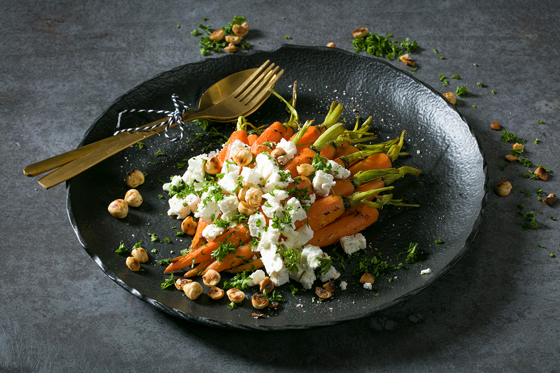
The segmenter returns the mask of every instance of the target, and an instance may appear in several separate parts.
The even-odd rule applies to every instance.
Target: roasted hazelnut
[[[254,187],[252,187],[246,192],[245,197],[245,202],[250,205],[250,206],[255,208],[261,205],[263,193],[261,189]]]
[[[135,258],[141,263],[144,263],[148,261],[149,259],[148,255],[145,249],[141,247],[139,247],[132,250],[131,255]]]
[[[208,295],[211,299],[216,300],[221,299],[224,295],[225,294],[224,290],[221,289],[215,286],[212,286],[208,291]]]
[[[503,181],[495,185],[494,189],[495,193],[501,196],[506,196],[510,194],[512,187],[511,183],[507,181]]]
[[[410,58],[409,54],[404,54],[406,55],[403,55],[399,58],[402,63],[403,61],[406,65],[411,66],[415,66],[415,62]]]
[[[548,178],[548,174],[545,169],[544,167],[540,166],[535,170],[534,174],[538,176],[541,180],[546,181]]]
[[[360,279],[360,283],[362,284],[367,283],[373,284],[375,280],[374,276],[372,274],[368,273],[364,273],[361,277]]]
[[[243,188],[238,189],[237,196],[238,200],[241,201],[245,201],[247,191],[251,188],[245,185],[245,186],[241,187]]]
[[[128,268],[132,271],[139,271],[140,269],[140,265],[139,261],[135,258],[131,256],[126,259],[126,264]]]
[[[233,35],[226,35],[225,38],[226,42],[235,44],[239,44],[242,40],[242,38],[241,36]]]
[[[194,300],[198,298],[202,293],[203,289],[201,285],[197,282],[192,282],[185,284],[183,287],[183,291],[188,298],[192,300]]]
[[[543,198],[543,203],[548,204],[546,205],[551,206],[555,204],[557,199],[557,196],[554,194],[549,194],[544,200]]]
[[[205,162],[204,167],[205,172],[209,174],[214,175],[218,174],[221,170],[222,167],[222,163],[218,157],[213,157],[211,158]]]
[[[490,124],[490,128],[494,130],[499,130],[501,129],[501,125],[497,122],[493,122]]]
[[[325,46],[329,47],[333,47],[332,48],[336,47],[335,44],[336,43],[330,42]]]
[[[319,297],[323,299],[329,299],[331,296],[332,298],[332,292],[322,287],[316,287],[315,290],[315,294]]]
[[[257,293],[252,295],[252,304],[255,309],[262,309],[268,306],[269,302],[268,298],[262,294]]]
[[[227,291],[227,295],[229,300],[234,303],[241,303],[245,298],[245,293],[236,288],[232,288]]]
[[[137,170],[133,170],[132,172],[128,173],[125,180],[127,185],[131,188],[135,188],[143,184],[145,180],[144,175],[141,171]]]
[[[296,167],[298,174],[304,176],[308,176],[312,175],[315,171],[314,167],[310,164],[301,164]]]
[[[139,207],[143,202],[143,198],[138,190],[134,189],[129,189],[126,193],[124,198],[128,205],[134,207]]]
[[[518,161],[519,160],[518,157],[515,156],[511,154],[507,154],[505,157],[506,160],[510,162]]]
[[[212,269],[210,269],[202,276],[203,282],[205,285],[211,287],[216,285],[219,283],[221,279],[221,274],[216,271]]]
[[[225,32],[223,29],[219,29],[213,32],[209,35],[209,39],[213,41],[220,41],[224,38],[225,34]]]
[[[286,151],[282,148],[277,147],[277,148],[274,149],[271,154],[275,159],[277,159],[281,156],[285,155],[286,153]]]
[[[247,22],[242,23],[244,24],[238,25],[233,25],[232,28],[233,33],[237,36],[243,37],[244,36],[248,33],[249,29],[249,24],[248,26]]]
[[[332,293],[334,293],[336,286],[334,282],[332,281],[326,282],[323,286],[324,289],[331,292]]]
[[[188,217],[184,219],[181,225],[181,228],[183,232],[191,236],[195,234],[198,225],[196,221],[194,221],[193,217],[189,216]]]
[[[111,203],[108,207],[108,212],[109,210],[110,214],[117,218],[122,219],[126,217],[128,213],[128,205],[126,201],[122,199],[118,199],[111,202]]]
[[[253,156],[250,149],[246,147],[242,147],[244,148],[239,149],[232,159],[238,165],[243,167],[248,165],[252,162],[253,158]]]
[[[257,210],[257,209],[253,207],[246,202],[245,201],[241,201],[238,205],[238,210],[240,213],[248,216],[254,214]]]
[[[512,149],[515,150],[519,150],[523,151],[524,149],[524,145],[519,143],[515,143],[514,145],[513,143]]]
[[[224,50],[229,53],[235,53],[237,50],[237,48],[235,44],[231,43],[229,43],[228,46],[225,47]]]
[[[353,31],[352,34],[354,38],[361,38],[366,37],[369,33],[369,32],[368,28],[366,28],[360,27]]]
[[[259,283],[259,288],[261,292],[266,292],[267,294],[271,293],[274,288],[274,285],[271,279],[267,276]]]
[[[451,104],[455,105],[457,102],[457,98],[455,93],[451,92],[446,92],[448,93],[444,93],[443,95]]]
[[[192,282],[192,280],[184,278],[178,278],[175,282],[175,287],[179,290],[183,290],[184,285],[185,285]]]

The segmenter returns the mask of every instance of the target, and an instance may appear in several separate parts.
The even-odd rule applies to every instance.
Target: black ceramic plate
[[[168,276],[163,275],[164,268],[154,262],[188,246],[189,239],[174,236],[181,222],[166,216],[167,201],[157,196],[163,194],[161,180],[168,180],[171,175],[184,173],[176,164],[200,152],[203,145],[195,145],[182,141],[171,143],[162,136],[155,136],[147,140],[143,149],[131,147],[73,179],[68,185],[68,210],[71,222],[84,248],[108,276],[128,291],[165,312],[188,320],[215,326],[253,330],[294,329],[333,324],[362,317],[387,308],[419,292],[444,274],[465,253],[479,226],[486,194],[486,169],[478,143],[464,119],[443,97],[428,86],[383,60],[329,48],[283,46],[275,51],[225,56],[179,67],[144,83],[118,99],[92,126],[83,140],[83,145],[110,136],[113,132],[119,111],[127,109],[172,109],[171,96],[175,92],[187,105],[196,107],[201,94],[213,83],[237,71],[259,66],[268,58],[286,71],[276,88],[283,97],[291,98],[291,86],[297,79],[299,90],[297,106],[301,118],[322,120],[333,100],[341,102],[345,108],[343,118],[353,125],[357,115],[366,118],[371,115],[380,140],[397,137],[406,128],[406,149],[411,156],[397,161],[396,166],[407,165],[424,170],[419,180],[409,176],[396,184],[395,196],[420,204],[420,208],[388,207],[382,210],[380,220],[364,232],[370,245],[369,255],[382,252],[390,265],[403,262],[395,256],[412,242],[419,243],[423,260],[376,280],[373,291],[364,290],[352,275],[354,263],[347,261],[341,278],[349,283],[346,291],[337,290],[335,299],[315,304],[313,291],[299,291],[293,296],[286,285],[279,289],[285,299],[276,315],[258,319],[250,317],[254,311],[249,300],[233,311],[227,309],[228,300],[212,301],[205,295],[192,302],[176,290],[162,290],[160,285]],[[123,179],[133,168],[147,172],[146,183],[138,188],[144,198],[144,204],[138,209],[131,208],[127,218],[119,221],[108,214],[107,207],[112,200],[123,197],[127,189]],[[125,257],[114,252],[122,240],[128,248],[141,239],[151,258],[141,272],[131,272],[125,265]],[[273,96],[249,119],[253,124],[262,125],[285,120],[287,115],[283,104]],[[127,126],[136,126],[154,119],[138,115],[125,117]],[[155,233],[162,242],[151,242],[148,233]],[[433,271],[428,275],[420,275],[421,270],[429,268]],[[160,150],[166,155],[158,157],[153,154]],[[445,244],[434,244],[439,237]],[[163,242],[167,236],[171,243]]]

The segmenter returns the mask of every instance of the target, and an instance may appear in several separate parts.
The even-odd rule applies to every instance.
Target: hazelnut
[[[535,170],[534,174],[538,176],[541,180],[546,181],[548,178],[548,174],[545,169],[544,167],[540,166]]]
[[[179,290],[183,290],[184,285],[185,285],[192,282],[192,280],[183,278],[178,278],[175,282],[175,287]]]
[[[543,203],[548,204],[546,205],[551,206],[555,204],[557,199],[557,196],[554,194],[549,194],[544,200],[543,198]]]
[[[415,66],[415,62],[411,59],[410,58],[409,54],[404,54],[406,55],[403,55],[399,58],[402,63],[403,61],[406,65],[411,66]]]
[[[494,189],[495,193],[501,196],[506,196],[510,194],[512,187],[511,183],[507,181],[503,181],[495,185]]]
[[[205,162],[204,167],[205,172],[209,174],[214,175],[218,174],[221,170],[222,166],[222,163],[218,157],[213,157],[211,158]]]
[[[216,300],[221,299],[224,295],[225,294],[224,290],[221,289],[215,286],[212,286],[208,291],[208,295],[211,299]]]
[[[216,285],[220,282],[221,278],[221,275],[216,271],[212,269],[210,269],[202,276],[203,282],[205,285],[211,287]]]
[[[254,187],[252,187],[246,192],[245,197],[245,201],[250,207],[257,208],[261,205],[263,193],[261,189]]]
[[[335,44],[336,43],[330,42],[325,46],[333,48],[336,47]]]
[[[451,92],[446,92],[448,93],[444,93],[443,95],[451,104],[455,105],[457,102],[457,98],[455,93]]]
[[[248,33],[249,29],[249,24],[248,26],[247,22],[242,23],[244,24],[238,25],[233,25],[232,28],[233,33],[237,36],[243,37],[244,36]]]
[[[126,259],[126,264],[128,268],[132,271],[139,271],[140,269],[140,265],[139,261],[135,258],[131,256]]]
[[[252,299],[252,304],[255,309],[262,309],[269,305],[269,301],[267,297],[262,294],[253,294]]]
[[[209,39],[213,41],[220,41],[224,38],[225,34],[225,32],[223,29],[219,29],[213,32],[209,35]]]
[[[301,164],[296,167],[298,174],[304,176],[308,176],[312,175],[315,171],[314,167],[310,164]]]
[[[326,282],[323,286],[324,289],[331,292],[332,293],[334,293],[336,286],[334,282],[332,281]]]
[[[327,289],[326,289],[323,287],[316,287],[315,290],[315,294],[319,297],[323,299],[328,299],[332,297],[332,292]]]
[[[499,130],[501,129],[501,125],[497,122],[493,122],[490,124],[490,128],[494,130]]]
[[[505,157],[506,160],[510,162],[518,161],[519,160],[518,157],[515,156],[511,154],[507,154]]]
[[[132,250],[131,255],[139,261],[137,262],[143,263],[147,262],[149,259],[148,255],[144,248],[140,247],[139,247]]]
[[[229,53],[235,53],[237,51],[237,47],[233,43],[229,43],[228,46],[225,47],[224,50]]]
[[[271,293],[274,288],[274,285],[271,279],[267,276],[259,283],[259,288],[261,292],[266,292],[267,294]]]
[[[239,166],[245,166],[249,165],[252,161],[253,160],[253,156],[250,149],[246,147],[242,147],[244,148],[239,149],[236,154],[232,157],[233,161]]]
[[[139,207],[143,202],[143,198],[138,190],[134,189],[129,189],[126,193],[124,198],[128,205],[132,207]]]
[[[361,277],[360,279],[360,283],[362,284],[367,283],[373,284],[375,280],[374,276],[372,274],[368,273],[364,273]]]
[[[109,210],[110,214],[117,218],[122,219],[126,217],[128,213],[128,205],[126,201],[122,199],[118,199],[111,202],[111,203],[108,207],[108,212]]]
[[[369,30],[366,28],[360,27],[353,31],[352,34],[354,38],[361,38],[365,37],[369,34]]]
[[[286,151],[282,148],[278,148],[278,147],[274,149],[271,154],[275,159],[277,159],[281,156],[285,155],[286,153]]]
[[[232,288],[227,291],[227,295],[229,300],[234,303],[241,303],[245,298],[245,293],[236,288]]]
[[[194,220],[192,216],[188,216],[188,217],[184,219],[181,225],[181,230],[185,233],[192,236],[195,234],[198,224]]]
[[[194,300],[198,298],[202,293],[203,289],[201,285],[197,282],[192,282],[185,284],[183,287],[183,291],[188,298],[192,300]]]
[[[238,44],[242,41],[242,37],[241,36],[231,35],[226,35],[225,38],[226,42],[234,44]]]
[[[237,197],[239,201],[245,201],[247,191],[250,189],[247,185],[244,186],[238,190],[237,195]]]
[[[238,210],[240,213],[248,216],[253,214],[257,211],[256,208],[254,208],[246,202],[245,201],[241,201],[238,205]]]
[[[145,180],[144,175],[141,171],[137,170],[134,170],[127,174],[127,175],[125,180],[127,185],[131,188],[135,188],[144,183]]]
[[[515,150],[519,150],[523,151],[524,149],[524,145],[519,143],[515,143],[514,145],[513,143],[512,149]]]

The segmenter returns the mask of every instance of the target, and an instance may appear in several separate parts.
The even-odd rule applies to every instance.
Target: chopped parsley
[[[193,29],[195,30],[191,31],[191,35],[196,36],[200,35],[200,31],[197,29]]]
[[[318,258],[319,265],[318,268],[318,273],[321,275],[325,275],[329,271],[332,266],[332,261],[331,257],[327,256],[327,257]]]
[[[159,150],[153,155],[158,156],[165,156],[165,152],[164,154],[161,150]]]
[[[143,149],[145,145],[143,145],[145,144],[141,142],[137,142],[135,145],[135,147],[139,149]]]
[[[154,233],[148,233],[150,232],[147,233],[150,237],[151,242],[157,242],[158,240],[158,236]]]
[[[440,239],[442,238],[438,238],[436,241],[435,239],[435,243],[438,244],[443,244],[444,242]]]
[[[285,34],[285,39],[289,40],[292,38],[290,36],[286,35]]]
[[[476,82],[477,86],[481,87],[482,89],[485,85],[485,83],[481,82],[477,82],[477,84]]]
[[[494,90],[490,90],[491,95],[492,94],[495,94],[495,91]]]
[[[294,272],[298,272],[299,268],[298,269],[298,264],[301,258],[301,252],[296,249],[292,248],[289,248],[283,252],[284,264],[286,268],[290,271]]]
[[[544,121],[540,120],[536,123],[541,124],[545,124]]]
[[[406,255],[406,263],[410,264],[414,263],[417,259],[418,255],[418,243],[414,243],[410,242],[409,247],[400,252],[397,256],[397,260],[401,255]]]
[[[276,292],[274,289],[270,295],[265,291],[267,290],[263,290],[263,295],[271,302],[283,302],[284,300],[281,294]]]
[[[227,308],[230,310],[236,309],[239,306],[236,303],[232,302],[231,301]]]
[[[217,249],[212,252],[211,257],[212,259],[216,259],[219,263],[223,260],[225,256],[236,251],[236,247],[233,243],[229,242],[221,242],[218,247]]]
[[[379,34],[375,34],[374,32],[370,32],[366,37],[352,39],[352,42],[355,52],[365,51],[370,54],[380,57],[384,57],[391,60],[406,53],[404,52],[410,53],[414,52],[418,47],[416,41],[409,43],[409,38],[404,39],[401,43],[389,39],[393,36],[389,34],[385,37]]]
[[[165,265],[169,265],[171,262],[171,258],[164,258],[166,259],[159,260],[155,260],[156,263],[162,266]]]
[[[451,79],[460,79],[460,76],[457,74],[455,74],[451,76]]]
[[[121,241],[119,245],[118,249],[115,250],[115,252],[120,254],[123,253],[127,252],[127,248],[125,247],[124,242]]]
[[[244,290],[248,288],[248,284],[252,281],[251,277],[247,276],[247,271],[243,271],[243,272],[237,274],[229,281],[224,281],[224,287],[223,285],[224,290],[226,290],[232,288],[236,288],[240,290]]]
[[[458,86],[456,89],[456,94],[457,96],[461,96],[466,94],[468,89],[467,86]]]
[[[517,135],[504,130],[502,130],[502,132],[501,141],[506,142],[517,142],[521,144],[525,144],[527,141],[518,137]]]
[[[436,54],[438,54],[438,50],[436,49],[432,49],[432,51]]]
[[[173,278],[174,276],[172,272],[170,279],[165,280],[165,282],[161,283],[161,287],[162,289],[166,289],[174,285],[175,282]]]
[[[296,288],[295,285],[294,285],[290,283],[289,286],[290,291],[292,295],[295,295],[297,293],[299,289]]]
[[[535,229],[540,228],[540,227],[536,221],[535,217],[533,212],[529,212],[524,215],[524,219],[529,222],[522,223],[524,224],[522,226],[523,230],[531,229]]]
[[[332,168],[332,165],[329,160],[323,157],[318,154],[315,154],[312,163],[313,168],[317,171],[322,171],[326,173],[330,172]]]

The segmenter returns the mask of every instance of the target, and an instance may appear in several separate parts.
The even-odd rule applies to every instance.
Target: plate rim
[[[290,324],[280,325],[249,325],[231,322],[221,322],[208,318],[193,315],[166,305],[144,294],[127,284],[108,268],[86,242],[78,228],[76,219],[73,214],[70,193],[71,179],[66,182],[66,212],[72,227],[82,247],[108,277],[128,292],[156,308],[170,315],[189,321],[204,325],[221,328],[252,331],[301,330],[336,325],[342,323],[365,318],[394,306],[419,294],[440,279],[462,259],[472,244],[481,227],[487,203],[489,174],[485,154],[478,137],[463,115],[440,93],[427,83],[420,80],[407,71],[398,68],[385,59],[374,56],[359,54],[342,49],[323,46],[309,46],[289,44],[283,44],[273,50],[255,50],[236,55],[224,55],[206,58],[202,60],[181,65],[155,75],[122,94],[97,116],[84,134],[78,147],[85,145],[87,138],[95,128],[98,121],[106,115],[128,95],[140,89],[143,85],[189,66],[203,65],[210,60],[216,60],[228,58],[245,58],[261,54],[265,55],[289,49],[329,51],[334,51],[385,65],[397,73],[403,74],[418,84],[428,89],[446,103],[458,116],[475,140],[482,159],[482,172],[484,173],[483,196],[480,203],[480,208],[477,216],[474,220],[472,230],[467,237],[464,244],[451,261],[438,271],[437,276],[432,276],[421,286],[377,307],[372,308],[363,314],[344,317],[329,321],[322,321],[311,324],[301,325]]]

